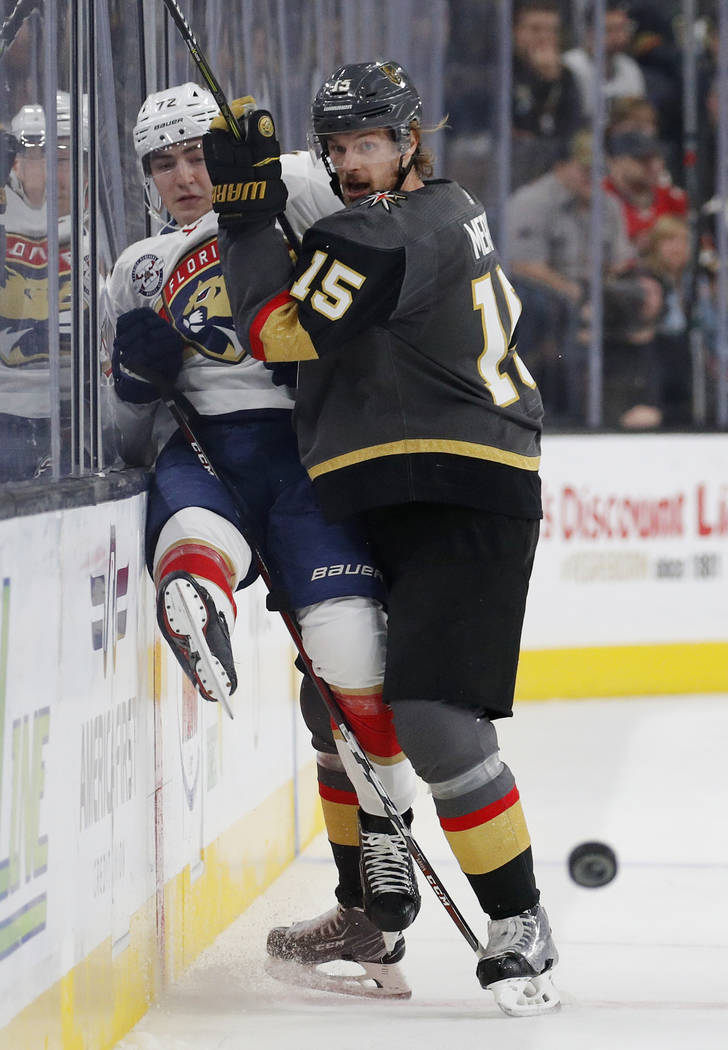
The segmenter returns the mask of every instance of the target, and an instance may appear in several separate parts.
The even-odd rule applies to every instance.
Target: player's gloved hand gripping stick
[[[246,143],[248,115],[256,106],[251,96],[237,100],[230,107],[220,84],[211,69],[186,18],[175,0],[163,0],[183,39],[200,73],[219,107],[221,116],[213,121],[215,143],[209,156],[210,143],[203,139],[206,163],[217,165],[213,182],[221,182],[215,188],[215,206],[221,225],[251,221],[249,215],[256,219],[277,220],[294,251],[300,252],[299,241],[284,214],[287,190],[280,177],[280,148],[271,116],[259,110],[255,126],[260,145],[256,156],[251,156],[250,143]],[[233,206],[239,201],[245,205],[244,211]],[[268,121],[260,121],[267,115]],[[230,134],[223,131],[226,126]]]

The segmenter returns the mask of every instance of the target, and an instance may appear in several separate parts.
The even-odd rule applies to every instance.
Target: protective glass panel
[[[407,68],[423,95],[425,128],[433,128],[447,114],[447,126],[426,139],[435,154],[435,175],[455,178],[484,202],[497,246],[523,303],[517,346],[545,397],[547,428],[671,429],[724,427],[728,422],[728,239],[728,0],[673,0],[669,3],[632,5],[630,16],[613,0],[486,0],[221,0],[183,0],[179,6],[227,99],[250,94],[276,115],[283,150],[307,148],[310,100],[321,82],[343,62],[393,57]],[[205,87],[205,78],[163,0],[64,0],[44,5],[21,1],[7,5],[0,33],[0,162],[5,189],[0,310],[0,480],[41,482],[122,465],[115,446],[110,405],[113,329],[105,317],[104,286],[114,261],[126,246],[160,228],[147,209],[132,134],[139,107],[148,93],[191,80]]]

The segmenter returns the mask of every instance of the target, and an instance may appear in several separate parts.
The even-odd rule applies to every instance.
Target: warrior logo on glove
[[[234,100],[230,107],[239,123],[241,138],[235,138],[221,115],[213,119],[209,131],[203,138],[203,147],[209,175],[214,187],[212,201],[220,227],[248,226],[255,225],[263,228],[271,223],[284,211],[287,198],[287,190],[281,177],[280,148],[271,114],[265,110],[252,109],[254,102],[250,97]]]
[[[259,180],[242,183],[225,183],[214,186],[212,198],[213,206],[225,203],[229,204],[239,201],[248,201],[263,200],[266,193],[266,182]]]

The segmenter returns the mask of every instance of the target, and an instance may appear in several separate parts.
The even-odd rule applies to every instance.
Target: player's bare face
[[[164,206],[180,226],[190,225],[212,208],[212,184],[205,164],[201,139],[194,139],[156,151],[150,155],[150,171]]]
[[[41,146],[30,146],[18,154],[15,163],[15,170],[30,205],[34,208],[40,208],[45,200],[46,186],[46,167],[45,148]]]
[[[400,152],[388,129],[372,129],[367,131],[357,131],[332,135],[327,138],[328,153],[339,177],[344,204],[349,205],[375,192],[394,189],[399,176]],[[405,163],[409,156],[409,152],[402,159]]]

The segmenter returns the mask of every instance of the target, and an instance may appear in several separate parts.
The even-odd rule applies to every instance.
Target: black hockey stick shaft
[[[18,0],[14,8],[0,26],[0,57],[10,46],[18,34],[25,20],[34,12],[40,9],[42,5],[37,2],[31,3],[26,0]]]
[[[224,92],[199,45],[195,35],[176,0],[162,0],[177,27],[199,71],[215,100],[222,115],[225,120],[232,135],[239,141],[243,139],[243,132],[238,121],[230,107]],[[300,243],[284,213],[279,213],[277,219],[295,253],[300,255]]]
[[[472,949],[481,957],[484,953],[483,946],[451,898],[395,806],[366,754],[361,747],[342,710],[326,682],[317,675],[305,650],[298,626],[287,610],[278,609],[295,647],[310,677],[314,683],[328,711],[366,779],[377,795],[387,815],[405,841],[411,854],[437,898]],[[219,475],[193,430],[187,411],[178,392],[166,385],[156,384],[160,387],[161,397],[204,469],[228,489],[243,516],[244,512],[238,496]],[[260,550],[249,533],[244,531],[244,536],[253,553],[257,569],[269,593],[273,591],[271,576]]]

